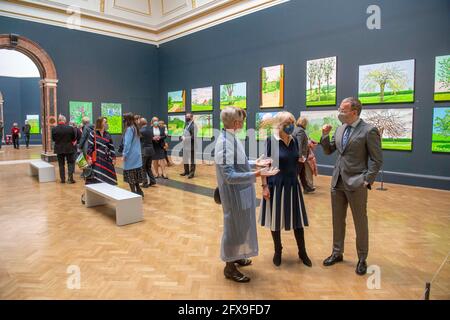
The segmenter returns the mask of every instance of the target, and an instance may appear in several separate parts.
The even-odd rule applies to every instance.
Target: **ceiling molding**
[[[117,0],[85,0],[81,2],[87,9],[67,5],[65,0],[58,1],[40,0],[7,0],[0,2],[0,15],[74,29],[157,45],[194,33],[239,17],[283,3],[290,0],[213,0],[198,7],[193,7],[196,5],[195,0],[185,0],[183,5],[177,7],[164,14],[164,0],[148,0],[148,13],[123,7],[117,4]],[[79,23],[73,25],[74,21]]]

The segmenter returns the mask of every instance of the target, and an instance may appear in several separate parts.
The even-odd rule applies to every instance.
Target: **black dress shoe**
[[[184,173],[180,174],[180,176],[187,176],[189,174],[187,173]]]
[[[250,259],[239,259],[241,260],[237,260],[233,262],[241,266],[248,266],[252,264],[252,260]]]
[[[228,270],[226,267],[224,270],[224,274],[226,278],[234,281],[240,283],[245,283],[250,281],[250,278],[244,275],[236,269],[232,270]]]
[[[67,184],[72,184],[76,183],[75,180],[71,179],[70,178],[67,182]]]
[[[279,266],[281,265],[282,257],[282,250],[278,250],[280,251],[275,251],[273,258],[273,262],[275,266]]]
[[[150,185],[148,183],[144,183],[142,186],[142,188],[149,188]]]
[[[334,263],[342,262],[343,260],[343,255],[341,254],[333,253],[333,254],[324,260],[323,263],[324,266],[330,266],[336,264]]]
[[[65,184],[67,182],[64,180],[60,180],[61,185],[62,184]]]
[[[312,263],[307,254],[303,254],[299,253],[299,257],[300,259],[303,263],[305,265],[309,267],[312,267]]]
[[[366,260],[359,260],[355,271],[358,275],[365,275],[367,272],[367,264]]]
[[[190,173],[192,174],[189,174],[188,179],[190,179],[194,178],[194,173]]]

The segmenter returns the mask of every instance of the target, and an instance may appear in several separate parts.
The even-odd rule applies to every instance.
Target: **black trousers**
[[[2,147],[2,143],[3,137],[4,136],[0,135],[0,150]]]
[[[156,180],[153,174],[152,169],[152,157],[150,156],[143,156],[143,165],[144,171],[148,176],[150,180],[150,184],[155,184],[156,182]]]
[[[30,134],[26,134],[25,137],[25,141],[27,149],[29,146],[30,138]]]
[[[69,154],[57,154],[57,156],[59,167],[60,177],[61,181],[65,181],[65,163],[67,160],[68,169],[68,173],[69,179],[72,179],[75,168],[75,156],[74,152]]]
[[[17,148],[18,150],[19,146],[19,138],[20,137],[16,136],[13,135],[12,137],[14,148]]]
[[[298,163],[298,172],[301,183],[304,190],[308,190],[311,189],[311,185],[310,187],[306,178],[306,174],[305,163]]]
[[[195,172],[196,167],[195,162],[195,151],[193,147],[192,146],[190,153],[190,160],[191,164],[184,164],[184,173],[188,175],[189,174],[194,174]]]

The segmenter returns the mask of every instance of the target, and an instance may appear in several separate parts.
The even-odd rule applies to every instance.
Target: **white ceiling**
[[[81,30],[158,45],[177,38],[239,17],[290,0],[8,0],[0,2],[0,15],[29,20]]]
[[[18,77],[22,78],[27,77],[35,77],[40,78],[40,74],[36,66],[32,60],[25,55],[15,50],[0,49],[0,76],[13,77]]]

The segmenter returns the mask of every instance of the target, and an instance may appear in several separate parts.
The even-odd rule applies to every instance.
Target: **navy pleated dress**
[[[297,229],[308,226],[308,222],[307,215],[298,174],[298,170],[299,148],[296,139],[291,137],[288,146],[278,137],[272,136],[266,140],[266,155],[273,159],[273,166],[279,168],[280,172],[276,175],[272,177],[268,177],[267,181],[270,192],[270,200],[262,199],[260,210],[260,217],[259,221],[262,226],[269,228],[274,231]]]

